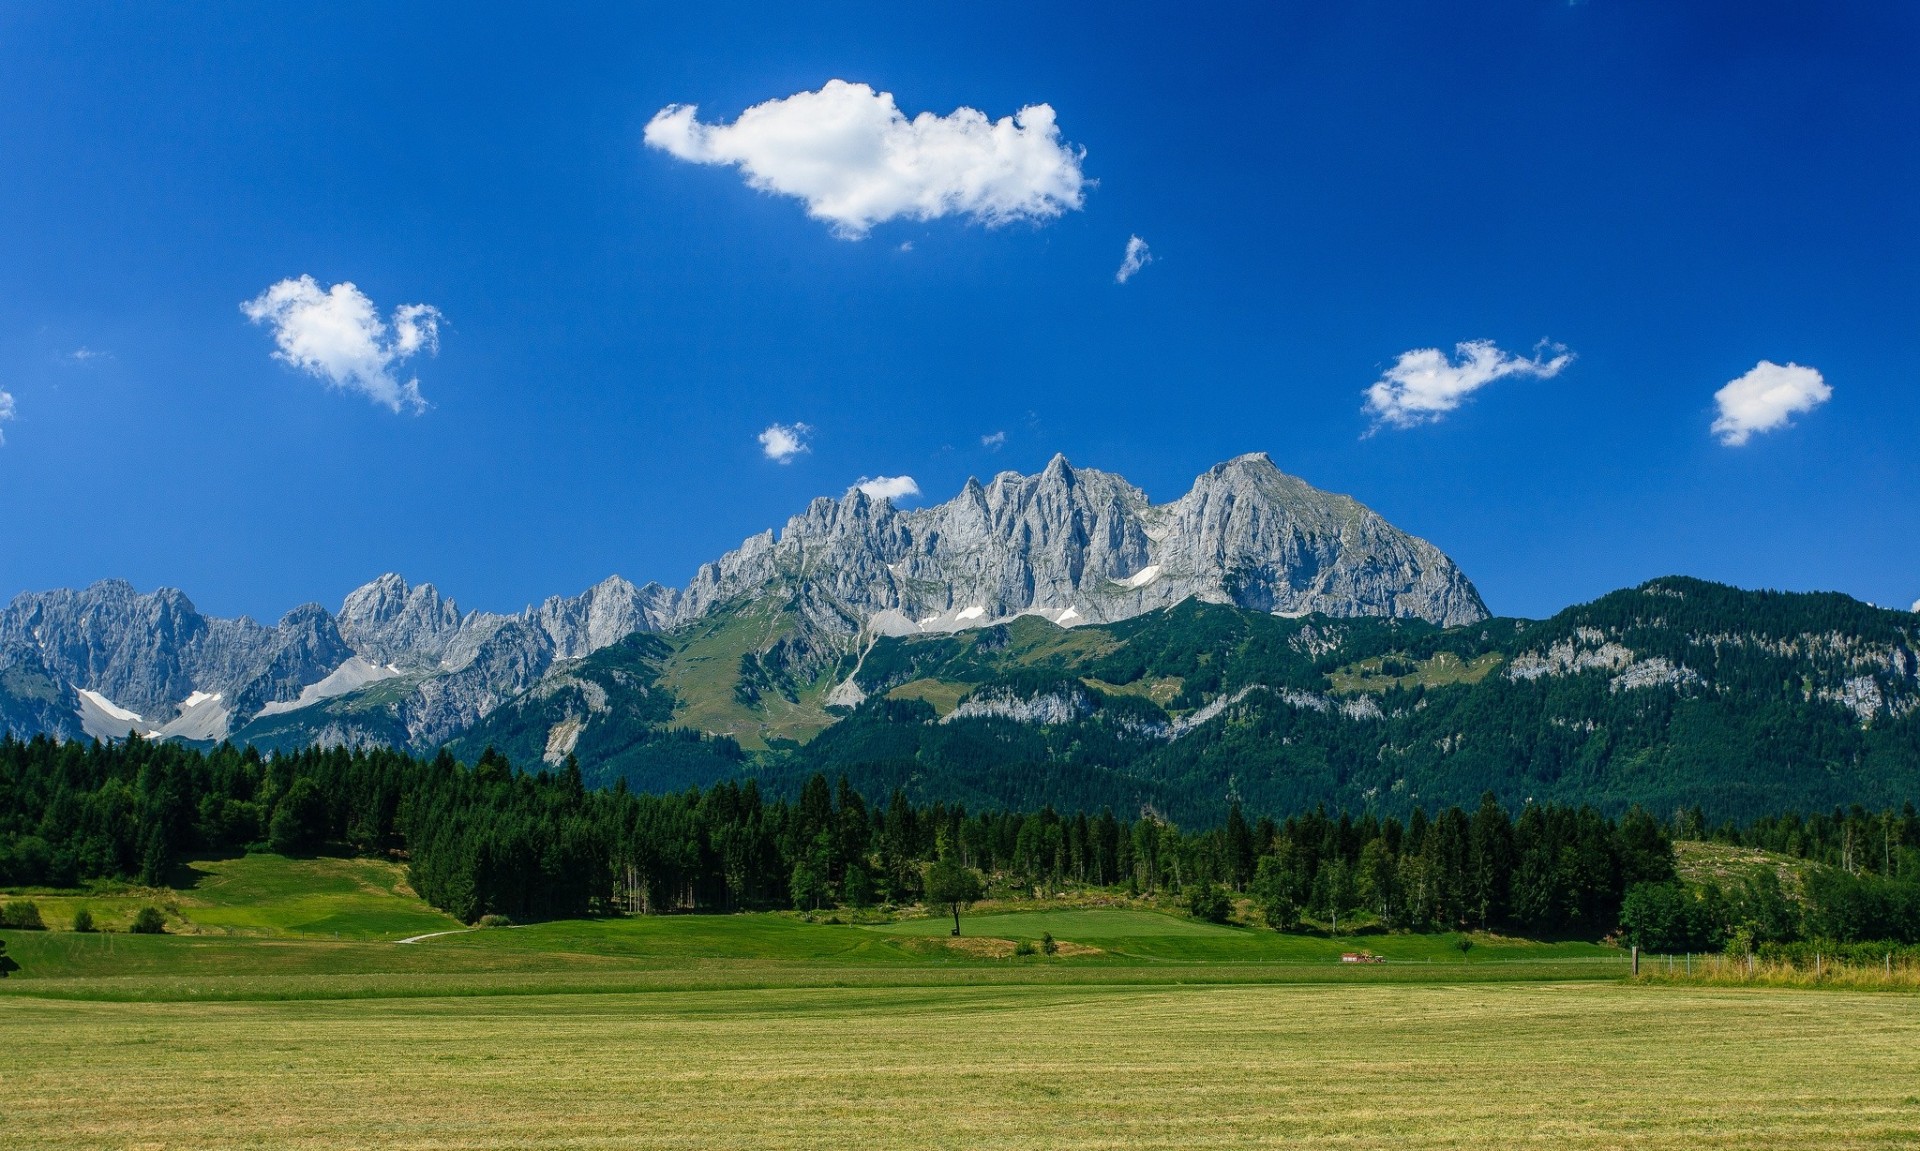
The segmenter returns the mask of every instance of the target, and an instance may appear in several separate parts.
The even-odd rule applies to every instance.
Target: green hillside
[[[1665,578],[1538,621],[1501,619],[1448,630],[1398,620],[1282,619],[1194,601],[1116,625],[1062,630],[1035,618],[952,636],[881,639],[865,657],[858,678],[870,701],[788,760],[769,763],[772,774],[845,773],[866,789],[906,786],[916,797],[1086,807],[1152,804],[1178,818],[1212,823],[1235,796],[1257,811],[1303,810],[1317,804],[1388,811],[1471,801],[1489,789],[1510,806],[1532,799],[1663,810],[1702,804],[1716,819],[1853,802],[1892,806],[1920,793],[1920,686],[1915,617],[1835,595],[1748,592],[1695,580]],[[1067,722],[989,714],[955,719],[966,701],[1015,698],[1071,704]]]

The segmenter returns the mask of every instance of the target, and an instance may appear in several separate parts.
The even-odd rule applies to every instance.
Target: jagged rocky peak
[[[653,582],[639,588],[621,576],[612,576],[575,597],[550,597],[537,608],[528,608],[528,615],[551,640],[556,657],[566,659],[581,658],[639,631],[658,631],[669,625],[680,593]]]
[[[443,597],[431,583],[412,587],[397,573],[387,573],[348,594],[337,617],[341,635],[357,654],[378,664],[424,667],[439,663],[462,629],[463,619],[456,602]]]
[[[854,491],[841,500],[817,499],[776,538],[768,532],[699,572],[674,617],[690,620],[735,597],[798,591],[805,612],[833,631],[835,617],[893,632],[969,626],[1032,611],[1065,623],[1120,620],[1193,597],[1284,614],[1379,615],[1421,618],[1448,625],[1474,622],[1488,614],[1476,591],[1450,560],[1431,544],[1399,531],[1354,499],[1314,489],[1257,452],[1220,464],[1198,477],[1187,495],[1161,506],[1119,475],[1073,465],[1058,454],[1036,475],[1005,471],[984,484],[971,478],[954,500],[905,512]]]

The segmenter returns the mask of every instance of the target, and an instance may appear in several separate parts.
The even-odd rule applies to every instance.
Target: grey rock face
[[[1247,455],[1211,469],[1180,500],[1157,506],[1122,477],[1073,466],[1058,455],[1039,476],[1002,473],[986,486],[972,480],[955,500],[906,513],[854,491],[838,502],[818,498],[779,535],[757,535],[719,561],[702,567],[671,615],[675,623],[691,620],[737,597],[782,594],[799,597],[811,618],[835,631],[871,622],[886,629],[939,630],[1037,611],[1066,624],[1120,620],[1192,597],[1271,612],[1412,617],[1447,625],[1476,622],[1488,614],[1472,584],[1437,547],[1395,529],[1351,497],[1325,493],[1279,471],[1265,455]]]
[[[177,716],[180,705],[197,691],[254,706],[298,695],[302,685],[316,680],[351,655],[327,612],[315,604],[296,608],[272,628],[245,617],[229,620],[203,616],[183,594],[170,588],[143,595],[123,581],[102,581],[82,590],[21,595],[0,614],[0,645],[33,652],[49,674],[69,685],[95,691],[160,728]]]

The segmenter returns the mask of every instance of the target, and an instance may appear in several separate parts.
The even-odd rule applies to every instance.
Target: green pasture
[[[194,862],[182,870],[178,890],[119,889],[0,897],[34,899],[52,931],[0,933],[21,970],[0,984],[0,995],[131,1000],[208,1000],[509,994],[842,984],[1153,982],[1367,982],[1617,978],[1626,971],[1619,951],[1585,943],[1544,944],[1480,935],[1464,960],[1450,936],[1376,935],[1345,937],[1289,935],[1243,926],[1220,927],[1143,905],[1059,907],[1000,900],[963,917],[966,935],[954,946],[947,916],[906,914],[904,918],[781,913],[698,914],[560,921],[472,930],[425,905],[406,887],[404,869],[390,861],[251,856]],[[167,935],[131,935],[123,930],[137,908],[151,905],[168,910]],[[1013,955],[1015,941],[1037,943],[1048,934],[1067,947],[1058,955]],[[109,930],[83,934],[65,930],[82,904]],[[1379,965],[1343,965],[1342,952],[1365,950],[1387,958]]]
[[[175,933],[286,937],[390,938],[463,927],[462,923],[422,902],[407,886],[404,867],[390,861],[359,858],[294,859],[262,854],[192,862],[183,866],[169,889],[151,889],[114,885],[87,892],[31,892],[0,896],[0,903],[17,898],[36,903],[49,929],[70,928],[76,911],[85,906],[101,929],[124,931],[140,907],[155,906],[168,915],[168,930]]]

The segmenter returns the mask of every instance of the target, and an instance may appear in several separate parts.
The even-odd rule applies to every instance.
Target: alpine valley
[[[1700,804],[1722,817],[1850,802],[1892,805],[1920,788],[1920,617],[1833,594],[1750,592],[1681,577],[1662,578],[1537,621],[1491,618],[1469,579],[1435,546],[1397,530],[1354,499],[1317,490],[1256,453],[1212,467],[1179,499],[1158,506],[1121,477],[1053,459],[1037,476],[1005,472],[939,505],[905,511],[857,491],[827,499],[700,569],[684,589],[609,580],[511,615],[463,611],[434,587],[387,574],[349,594],[337,612],[304,604],[273,625],[207,617],[175,589],[143,594],[122,581],[18,596],[0,615],[0,727],[16,738],[227,740],[264,749],[385,745],[474,759],[490,745],[530,770],[576,760],[588,781],[658,792],[750,773],[783,790],[816,772],[846,776],[858,791],[998,807],[1151,808],[1178,820],[1216,821],[1232,800],[1273,813],[1325,805],[1393,811],[1496,797],[1663,809]]]

